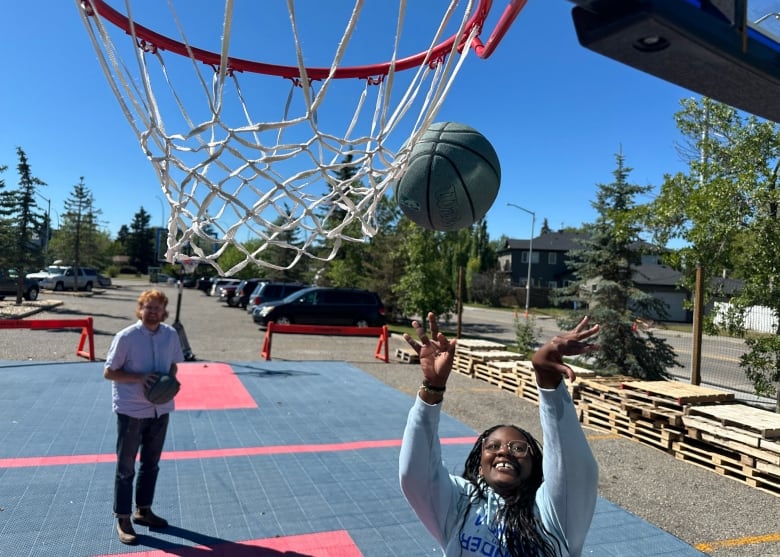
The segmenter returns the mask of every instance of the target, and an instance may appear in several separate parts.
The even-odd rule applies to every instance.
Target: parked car
[[[219,296],[219,288],[225,285],[232,284],[237,284],[241,279],[227,278],[217,278],[212,281],[210,290],[208,291],[208,295],[213,296]]]
[[[73,267],[68,266],[63,268],[58,274],[51,274],[39,281],[40,287],[57,291],[67,290],[66,289],[91,291],[96,284],[99,284],[96,270],[88,267],[78,267],[78,277],[75,276],[75,271]]]
[[[266,283],[271,279],[263,278],[255,278],[241,281],[238,285],[233,296],[228,300],[228,304],[232,307],[239,307],[243,309],[247,307],[250,296],[259,284]]]
[[[213,282],[219,277],[200,277],[197,281],[196,288],[202,291],[207,295],[210,295],[211,290]]]
[[[15,269],[4,270],[0,269],[0,300],[6,297],[17,297],[18,275]],[[24,280],[22,293],[24,300],[33,301],[37,300],[40,289],[38,280],[26,276]]]
[[[277,282],[265,281],[259,283],[250,294],[247,301],[246,308],[247,312],[251,314],[256,307],[261,304],[282,299],[309,286],[303,283],[293,282]]]
[[[26,277],[39,281],[52,275],[62,274],[67,268],[67,267],[56,265],[51,265],[46,268],[36,272],[27,274]]]
[[[256,307],[253,313],[253,320],[264,329],[270,321],[280,324],[302,324],[352,326],[364,327],[385,325],[386,321],[384,305],[377,293],[365,290],[346,288],[311,287],[301,290],[281,300],[262,304]]]
[[[218,301],[231,305],[231,301],[235,294],[239,283],[232,283],[223,285],[218,288]]]
[[[112,285],[112,279],[109,277],[98,272],[97,277],[97,278],[99,286],[104,288],[113,286]]]

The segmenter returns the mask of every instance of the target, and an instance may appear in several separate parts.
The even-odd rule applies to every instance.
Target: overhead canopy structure
[[[575,5],[572,16],[579,42],[588,49],[685,88],[768,120],[780,122],[780,4],[766,0],[572,0]]]

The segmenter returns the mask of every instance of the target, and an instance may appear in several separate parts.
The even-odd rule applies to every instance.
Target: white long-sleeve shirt
[[[487,498],[471,506],[464,522],[464,514],[475,487],[463,477],[450,475],[442,461],[438,432],[441,404],[429,405],[417,397],[408,417],[399,460],[401,486],[405,496],[424,525],[443,548],[445,557],[467,556],[498,557],[506,554],[499,544],[500,534],[493,519],[504,500],[490,488],[486,489]],[[562,381],[556,389],[539,389],[540,418],[544,437],[543,482],[536,494],[534,511],[546,529],[557,541],[552,540],[552,545],[561,547],[560,557],[579,557],[594,512],[597,493],[598,468],[580,425],[572,401]]]

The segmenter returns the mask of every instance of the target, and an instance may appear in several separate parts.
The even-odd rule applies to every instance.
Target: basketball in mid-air
[[[468,125],[451,122],[433,123],[413,147],[410,153],[406,170],[395,185],[395,198],[403,213],[415,223],[425,228],[442,231],[452,231],[465,228],[480,220],[487,212],[497,197],[501,178],[500,164],[496,151],[484,135]]]

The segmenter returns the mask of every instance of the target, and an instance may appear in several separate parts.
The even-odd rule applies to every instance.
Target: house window
[[[538,264],[539,262],[540,253],[538,251],[534,251],[532,254],[531,263],[534,264]],[[522,251],[521,262],[527,265],[528,261],[528,251],[524,251],[523,253]]]
[[[555,289],[558,287],[557,282],[558,281],[549,281],[548,284],[548,288]]]
[[[548,264],[551,265],[555,265],[557,262],[557,252],[549,252],[548,255]]]

